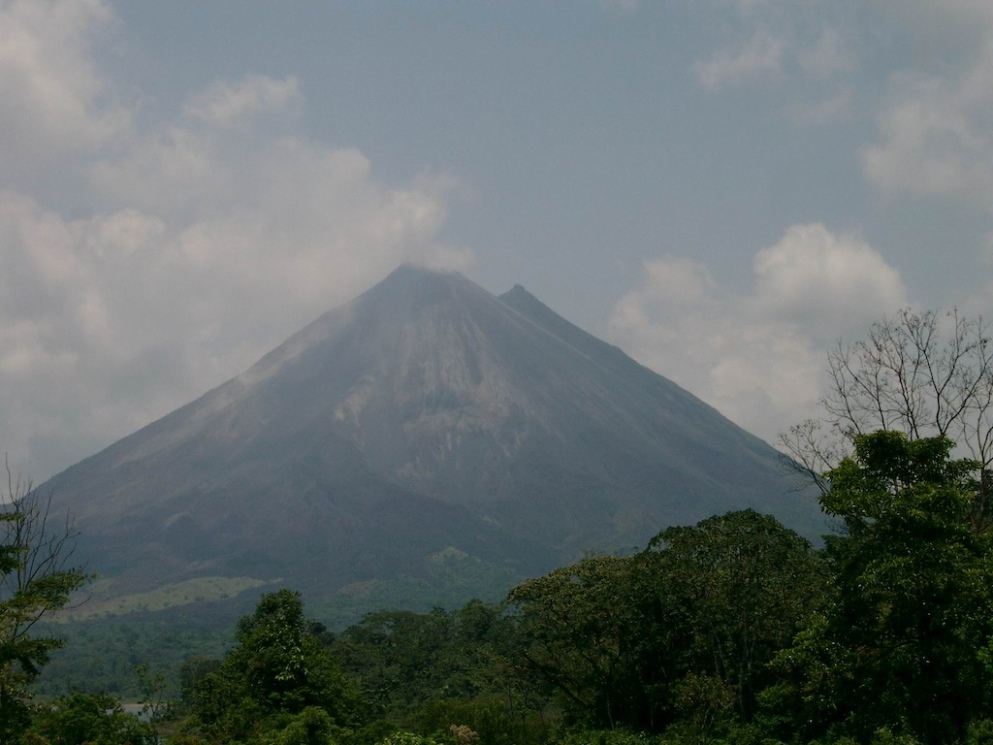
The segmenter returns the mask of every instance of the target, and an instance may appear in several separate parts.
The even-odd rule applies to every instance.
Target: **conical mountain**
[[[659,529],[747,506],[775,514],[788,524],[812,534],[818,522],[815,500],[794,492],[778,453],[679,387],[562,319],[519,286],[498,298],[459,275],[403,266],[359,298],[322,316],[236,378],[53,478],[44,486],[73,511],[91,568],[137,590],[201,576],[279,578],[301,587],[330,590],[350,582],[416,575],[430,558],[450,549],[520,577],[541,572],[588,551],[641,547]]]

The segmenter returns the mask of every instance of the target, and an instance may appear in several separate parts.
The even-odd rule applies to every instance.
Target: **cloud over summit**
[[[369,161],[359,150],[332,148],[309,137],[301,128],[300,113],[307,103],[298,80],[253,74],[193,92],[175,115],[137,125],[132,103],[113,99],[113,81],[98,71],[89,51],[95,37],[113,33],[113,11],[99,0],[30,1],[0,4],[0,119],[5,131],[0,157],[6,177],[0,208],[0,373],[5,381],[0,391],[0,447],[18,469],[40,479],[237,373],[302,324],[367,287],[400,262],[409,260],[463,268],[470,259],[468,252],[439,244],[436,233],[445,221],[451,177],[426,175],[403,185],[384,185],[375,180]],[[71,184],[86,188],[84,199],[59,199]]]

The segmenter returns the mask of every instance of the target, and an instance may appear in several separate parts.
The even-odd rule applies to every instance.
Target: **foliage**
[[[830,428],[846,442],[846,451],[818,450],[813,429],[793,432],[828,468],[820,475],[822,509],[839,527],[820,550],[770,517],[747,509],[664,530],[634,556],[593,556],[515,586],[502,606],[473,601],[458,610],[421,612],[385,610],[369,614],[336,637],[305,617],[299,595],[286,589],[266,596],[237,626],[236,645],[221,659],[186,657],[178,686],[189,715],[183,733],[172,736],[172,745],[540,745],[672,745],[691,743],[861,745],[980,744],[993,742],[993,576],[990,487],[993,356],[982,324],[950,317],[951,341],[940,344],[941,318],[907,313],[873,328],[867,341],[838,349],[829,362],[836,389],[826,403]],[[125,716],[111,699],[75,694],[38,710],[29,733],[35,743],[147,741],[151,728]],[[10,578],[34,565],[24,559],[38,541],[9,539],[0,545],[0,571]],[[138,666],[142,699],[150,713],[163,711],[164,679]],[[27,662],[38,667],[57,641],[24,635]],[[35,580],[25,603],[64,602],[65,593]],[[979,457],[959,460],[949,434],[971,427],[965,448]],[[10,732],[23,732],[29,707],[22,696],[15,719],[0,718]],[[0,632],[19,604],[0,597]],[[22,518],[1,516],[0,523],[15,529]],[[62,583],[82,577],[69,570]]]
[[[323,727],[324,717],[338,727],[347,726],[357,719],[357,695],[324,644],[324,628],[305,619],[300,595],[285,589],[262,597],[253,614],[242,618],[238,625],[236,646],[230,650],[215,670],[197,677],[191,690],[192,728],[212,741],[221,742],[253,740],[258,742],[268,733],[289,729],[286,738],[294,732]]]
[[[942,437],[912,440],[901,433],[884,431],[854,437],[855,454],[829,473],[830,490],[821,498],[825,511],[844,520],[845,533],[828,539],[826,551],[834,576],[832,603],[778,659],[777,666],[785,678],[768,696],[770,707],[792,707],[796,715],[789,724],[811,735],[827,731],[848,733],[862,740],[883,729],[915,736],[926,742],[953,742],[963,737],[968,723],[987,711],[990,676],[978,652],[993,633],[993,567],[990,562],[989,535],[976,533],[971,518],[979,487],[973,478],[975,462],[951,459],[952,442]]]
[[[69,602],[70,594],[89,579],[81,569],[70,565],[75,534],[68,519],[57,523],[50,514],[51,499],[42,497],[31,485],[13,481],[8,468],[8,500],[0,512],[0,742],[6,742],[23,731],[27,721],[30,695],[27,688],[48,661],[50,653],[63,644],[57,637],[36,635],[33,628],[47,614],[63,607]],[[0,502],[4,502],[4,495],[0,494]]]
[[[277,745],[326,745],[337,742],[335,736],[339,729],[329,714],[323,708],[311,706],[305,708],[290,720],[282,730],[275,737],[269,740]]]
[[[56,700],[51,706],[43,707],[35,714],[33,723],[28,733],[27,741],[47,745],[154,745],[156,739],[151,727],[132,714],[125,712],[117,701],[106,695],[75,693]]]
[[[534,673],[557,690],[573,719],[588,725],[612,727],[632,717],[630,694],[626,687],[631,679],[631,666],[636,665],[641,627],[635,615],[637,611],[626,600],[629,595],[631,561],[617,557],[591,557],[542,577],[525,582],[510,591],[509,600],[521,609],[521,632],[526,640],[522,650],[524,660]]]
[[[880,432],[854,438],[854,454],[831,472],[822,505],[844,528],[819,550],[772,518],[746,509],[663,531],[638,555],[590,557],[517,586],[504,607],[475,601],[456,611],[379,611],[335,637],[305,617],[299,595],[287,590],[262,596],[254,612],[237,623],[236,644],[221,660],[191,657],[182,665],[180,686],[189,714],[183,733],[171,736],[172,745],[311,745],[536,745],[540,743],[626,745],[819,743],[823,745],[915,745],[919,743],[984,743],[993,740],[987,714],[993,682],[993,607],[989,538],[971,520],[978,492],[974,462],[952,459],[950,440]],[[63,698],[55,709],[41,709],[31,732],[36,742],[58,742],[87,717],[86,699]],[[147,668],[139,668],[146,704],[157,709],[163,681]],[[118,711],[108,704],[94,722]],[[146,724],[134,737],[152,732]]]
[[[712,518],[692,527],[671,528],[657,535],[646,551],[633,557],[593,557],[516,587],[509,596],[520,608],[524,659],[530,670],[557,690],[571,723],[599,728],[660,732],[675,723],[703,738],[735,721],[749,722],[755,714],[757,691],[770,680],[766,663],[790,640],[820,601],[826,570],[808,542],[773,519],[748,510]]]
[[[440,745],[435,740],[429,737],[406,731],[399,731],[380,741],[379,745]]]
[[[543,729],[539,709],[544,700],[514,660],[519,643],[518,621],[496,605],[473,601],[456,611],[435,610],[422,615],[404,611],[383,611],[366,616],[363,621],[347,629],[332,645],[332,650],[360,686],[365,709],[370,718],[378,718],[402,729],[430,734],[445,740],[456,736],[452,726],[469,728],[478,736],[480,745],[538,740]]]
[[[65,647],[53,653],[50,660],[31,687],[38,697],[53,698],[78,690],[92,693],[105,692],[129,701],[138,700],[144,693],[142,682],[134,672],[139,665],[149,665],[166,675],[165,698],[179,698],[181,694],[180,671],[183,665],[195,657],[220,658],[234,643],[234,631],[232,622],[223,627],[220,620],[202,619],[202,613],[195,623],[144,616],[132,616],[126,620],[118,619],[91,620],[39,625],[35,628],[42,634],[57,634],[66,641]]]
[[[755,712],[756,692],[768,683],[769,675],[766,666],[776,651],[789,641],[820,602],[826,577],[825,568],[807,541],[771,517],[747,510],[707,519],[692,527],[669,528],[653,539],[643,560],[655,579],[657,603],[680,607],[689,636],[683,664],[687,673],[677,692],[677,708],[688,712],[699,708],[694,701],[720,712],[733,708],[742,721],[750,722]],[[671,610],[663,613],[661,621],[674,614]]]

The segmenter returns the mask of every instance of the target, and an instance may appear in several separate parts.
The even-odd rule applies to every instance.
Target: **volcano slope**
[[[687,392],[561,318],[519,286],[498,298],[460,275],[402,266],[360,297],[318,318],[239,376],[49,480],[42,488],[72,512],[81,535],[79,549],[91,569],[114,583],[116,594],[140,593],[208,577],[285,583],[319,597],[359,583],[408,579],[434,581],[440,561],[492,568],[506,585],[576,559],[584,552],[641,548],[659,529],[746,507],[773,514],[812,538],[822,528],[814,496],[798,492],[779,453]]]

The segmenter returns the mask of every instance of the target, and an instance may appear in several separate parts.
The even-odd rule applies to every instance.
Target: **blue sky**
[[[16,470],[41,480],[230,378],[313,317],[365,290],[404,260],[457,269],[497,294],[520,282],[565,317],[621,347],[766,439],[817,410],[826,348],[904,306],[990,314],[993,245],[993,5],[986,0],[644,0],[344,2],[0,0],[0,373],[0,446]]]

